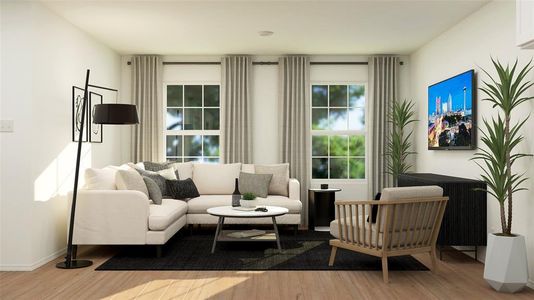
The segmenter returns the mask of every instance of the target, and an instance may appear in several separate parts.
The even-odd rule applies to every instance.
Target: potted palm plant
[[[405,173],[413,166],[407,162],[407,157],[416,152],[409,151],[412,145],[411,140],[413,130],[408,131],[408,125],[417,121],[414,117],[415,115],[414,106],[414,102],[406,99],[402,101],[393,101],[392,111],[388,116],[388,121],[392,127],[392,132],[390,138],[387,143],[386,153],[385,151],[387,172],[392,175],[395,187],[398,183],[398,176],[403,173]]]
[[[516,192],[527,189],[520,185],[528,179],[522,174],[514,172],[513,167],[517,160],[531,155],[518,152],[517,148],[524,138],[520,132],[528,117],[512,124],[512,114],[521,104],[534,98],[524,95],[534,84],[524,79],[533,67],[530,62],[519,71],[517,67],[517,60],[512,67],[508,65],[504,66],[498,61],[491,59],[498,77],[491,76],[487,71],[483,70],[489,78],[480,89],[487,97],[482,100],[491,102],[494,109],[498,109],[497,114],[489,120],[483,119],[484,129],[481,129],[482,135],[481,140],[484,147],[479,147],[473,158],[482,171],[481,177],[486,183],[488,187],[486,191],[499,202],[500,212],[501,233],[488,233],[488,239],[484,275],[485,280],[497,291],[513,293],[522,289],[528,283],[528,273],[525,238],[521,235],[512,233],[512,219],[513,197]]]

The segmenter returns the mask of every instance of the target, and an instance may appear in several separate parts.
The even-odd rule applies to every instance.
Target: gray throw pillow
[[[273,176],[272,174],[254,174],[241,172],[239,178],[239,190],[241,194],[248,193],[252,193],[259,197],[266,198],[269,193],[269,186]]]
[[[287,197],[289,193],[288,189],[289,181],[289,164],[285,163],[285,164],[260,165],[255,165],[255,174],[272,174],[273,176],[269,186],[269,195],[281,195]]]
[[[171,197],[170,193],[167,190],[166,183],[166,179],[161,175],[157,173],[150,171],[143,170],[138,168],[134,168],[141,176],[151,178],[159,188],[161,194],[163,198],[169,198]]]
[[[166,180],[167,189],[171,195],[173,199],[186,200],[200,196],[200,195],[196,186],[191,178],[183,180]]]
[[[161,205],[162,203],[162,194],[160,188],[153,179],[149,178],[150,177],[143,176],[143,179],[148,190],[149,196],[149,197],[153,202],[153,203],[157,205]]]
[[[170,166],[176,162],[171,161],[169,162],[164,162],[160,163],[152,162],[143,162],[143,164],[145,168],[145,170],[155,172],[170,168],[173,166]],[[176,178],[179,179],[180,179],[179,174],[177,170],[175,170]]]

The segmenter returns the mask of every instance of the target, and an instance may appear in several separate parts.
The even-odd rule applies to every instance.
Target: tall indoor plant
[[[398,182],[398,176],[403,173],[405,173],[413,166],[407,162],[407,157],[415,152],[410,151],[411,145],[412,147],[411,138],[414,130],[408,130],[408,125],[416,121],[415,117],[414,102],[406,99],[402,101],[393,101],[393,104],[391,112],[388,116],[388,121],[391,125],[391,135],[386,146],[386,162],[387,172],[393,176],[394,186],[397,186]]]
[[[481,140],[484,147],[479,147],[473,158],[482,170],[481,176],[488,186],[487,192],[499,201],[500,213],[501,233],[489,233],[485,265],[484,278],[496,290],[506,292],[515,292],[521,290],[526,284],[528,280],[528,273],[525,240],[523,236],[512,233],[512,219],[513,197],[516,192],[527,189],[520,185],[528,179],[524,175],[514,172],[513,166],[518,159],[532,155],[518,152],[517,148],[524,138],[519,132],[529,117],[514,123],[512,121],[512,114],[519,105],[534,98],[525,94],[534,84],[525,78],[534,67],[531,61],[519,70],[516,62],[511,68],[509,64],[504,66],[498,61],[491,59],[498,77],[491,76],[485,69],[484,72],[489,78],[480,89],[487,97],[482,100],[492,102],[492,108],[497,109],[497,115],[489,119],[483,119],[485,129],[481,129],[482,135]]]

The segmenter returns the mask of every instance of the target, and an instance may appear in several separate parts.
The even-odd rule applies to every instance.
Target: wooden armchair
[[[330,232],[336,239],[329,240],[332,249],[329,263],[330,267],[334,264],[337,248],[341,248],[376,256],[382,258],[383,281],[388,283],[388,257],[407,255],[426,252],[430,254],[433,272],[437,271],[436,258],[436,242],[447,202],[449,197],[443,197],[443,190],[437,186],[421,186],[415,187],[387,188],[383,190],[382,195],[379,201],[336,201],[335,205],[338,218],[330,223]],[[377,207],[376,223],[370,222],[373,205]]]

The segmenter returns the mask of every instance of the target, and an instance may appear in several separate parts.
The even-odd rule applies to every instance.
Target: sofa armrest
[[[146,234],[148,230],[149,202],[149,198],[142,192],[129,190],[79,190],[78,195],[76,209],[73,243],[81,245],[114,244],[145,244],[146,240]],[[72,199],[72,193],[69,198]]]
[[[300,195],[300,184],[298,180],[294,178],[290,178],[289,183],[289,198],[295,200],[301,200]]]

